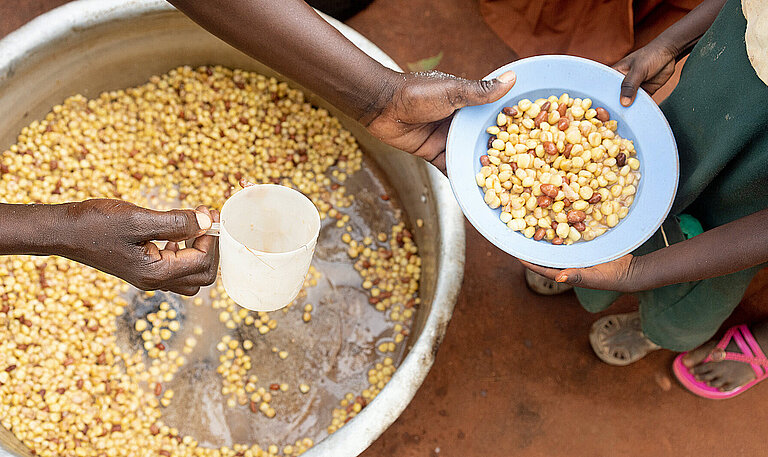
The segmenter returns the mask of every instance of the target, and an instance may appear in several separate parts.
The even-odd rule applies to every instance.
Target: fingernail
[[[210,216],[202,212],[196,211],[195,213],[197,220],[198,225],[201,230],[207,230],[211,228],[212,222]]]
[[[628,106],[632,103],[632,99],[630,97],[622,96],[620,100],[620,102],[624,107]]]
[[[495,78],[499,81],[503,83],[507,83],[514,82],[516,79],[516,74],[512,71],[508,71]]]
[[[556,277],[556,282],[561,283],[566,282],[568,278],[567,275],[561,274]]]

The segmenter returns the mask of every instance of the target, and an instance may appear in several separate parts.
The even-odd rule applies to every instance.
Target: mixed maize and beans
[[[295,316],[295,325],[308,326],[324,308],[307,303],[301,293],[293,312],[255,313],[235,306],[219,282],[175,308],[159,293],[139,293],[161,303],[137,316],[136,302],[126,299],[138,293],[119,279],[66,259],[19,256],[0,258],[0,423],[38,456],[63,457],[169,456],[250,457],[301,454],[326,434],[335,432],[373,400],[390,379],[396,364],[395,345],[400,353],[417,305],[421,263],[412,234],[400,222],[373,238],[361,235],[371,229],[349,218],[355,198],[346,191],[345,181],[362,167],[362,154],[353,136],[325,110],[310,106],[303,93],[273,79],[250,72],[209,66],[178,68],[137,87],[103,93],[92,99],[74,95],[22,130],[16,143],[0,155],[0,198],[9,203],[56,203],[98,197],[121,199],[156,208],[204,205],[218,209],[241,180],[288,185],[306,194],[317,205],[326,230],[342,232],[333,239],[349,252],[344,257],[365,303],[382,320],[386,333],[365,351],[373,361],[360,367],[353,392],[330,400],[339,405],[331,411],[314,411],[312,379],[298,379],[292,387],[269,372],[258,372],[257,361],[272,357],[265,338],[290,316]],[[289,406],[279,406],[291,394],[303,417],[320,426],[326,413],[327,423],[295,442],[275,443],[268,435],[249,443],[205,446],[184,430],[201,417],[185,418],[179,429],[164,422],[164,411],[181,395],[170,387],[196,354],[211,358],[201,342],[208,338],[217,349],[218,365],[211,366],[225,405],[252,416],[252,421],[280,417]],[[208,309],[220,318],[191,329],[180,318]],[[134,346],[121,345],[115,332],[126,319]],[[323,273],[312,267],[304,290],[316,289]],[[289,351],[273,348],[281,363],[291,363]],[[337,313],[344,303],[335,303],[326,312]],[[178,350],[170,348],[174,341],[182,341]]]
[[[486,153],[480,157],[480,169],[476,175],[477,185],[483,190],[485,203],[492,209],[501,208],[500,218],[509,228],[537,241],[545,240],[555,245],[569,245],[580,240],[589,241],[603,234],[626,217],[635,198],[640,178],[640,164],[633,142],[616,134],[618,124],[603,107],[593,108],[591,98],[574,98],[566,93],[534,101],[522,98],[516,105],[505,107],[497,116],[495,125],[488,127],[489,138]]]

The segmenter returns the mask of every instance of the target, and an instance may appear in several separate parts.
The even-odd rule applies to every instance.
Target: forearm
[[[680,59],[689,53],[692,48],[709,28],[712,24],[727,0],[706,0],[680,20],[668,28],[654,40],[658,43],[671,49],[676,58]]]
[[[0,255],[18,255],[22,254],[37,255],[45,255],[62,254],[69,249],[67,224],[69,219],[67,209],[68,205],[28,205],[0,204]]]
[[[168,0],[175,6],[207,30],[239,49],[313,91],[354,118],[363,121],[381,108],[379,104],[390,96],[398,80],[398,74],[384,67],[355,46],[301,0]]]
[[[694,281],[728,274],[768,262],[768,210],[764,210],[708,231],[690,239],[633,259],[630,282],[635,285],[635,290],[647,290],[671,284]]]

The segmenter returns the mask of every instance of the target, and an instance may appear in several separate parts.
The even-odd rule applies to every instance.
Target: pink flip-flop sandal
[[[746,325],[742,324],[730,328],[709,355],[705,358],[703,362],[728,360],[741,362],[749,364],[755,373],[756,378],[744,385],[728,391],[722,391],[696,379],[683,362],[683,358],[688,352],[680,353],[673,362],[673,371],[679,382],[692,393],[701,397],[711,399],[729,399],[741,394],[768,377],[768,361],[760,346]],[[732,338],[742,353],[729,352],[725,350]]]

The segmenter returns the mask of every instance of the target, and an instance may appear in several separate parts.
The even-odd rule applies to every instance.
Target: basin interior
[[[233,68],[241,68],[285,80],[268,68],[213,37],[176,11],[158,10],[144,15],[106,23],[99,23],[92,27],[80,29],[63,40],[30,54],[22,65],[15,67],[11,73],[0,76],[0,107],[6,120],[0,127],[0,151],[14,142],[19,130],[33,120],[42,118],[52,106],[63,101],[67,96],[78,93],[90,98],[102,92],[142,84],[153,74],[161,74],[180,65],[192,66],[217,64]],[[441,233],[436,221],[438,214],[426,164],[382,144],[372,137],[358,124],[340,113],[321,99],[312,96],[311,103],[330,109],[356,137],[367,158],[381,169],[402,207],[409,227],[413,228],[423,261],[420,294],[423,303],[415,315],[410,338],[410,345],[418,340],[431,310],[436,291]],[[31,455],[6,429],[0,429],[0,446],[20,455]],[[414,223],[419,219],[425,222],[421,228]],[[310,94],[303,86],[292,85]]]

